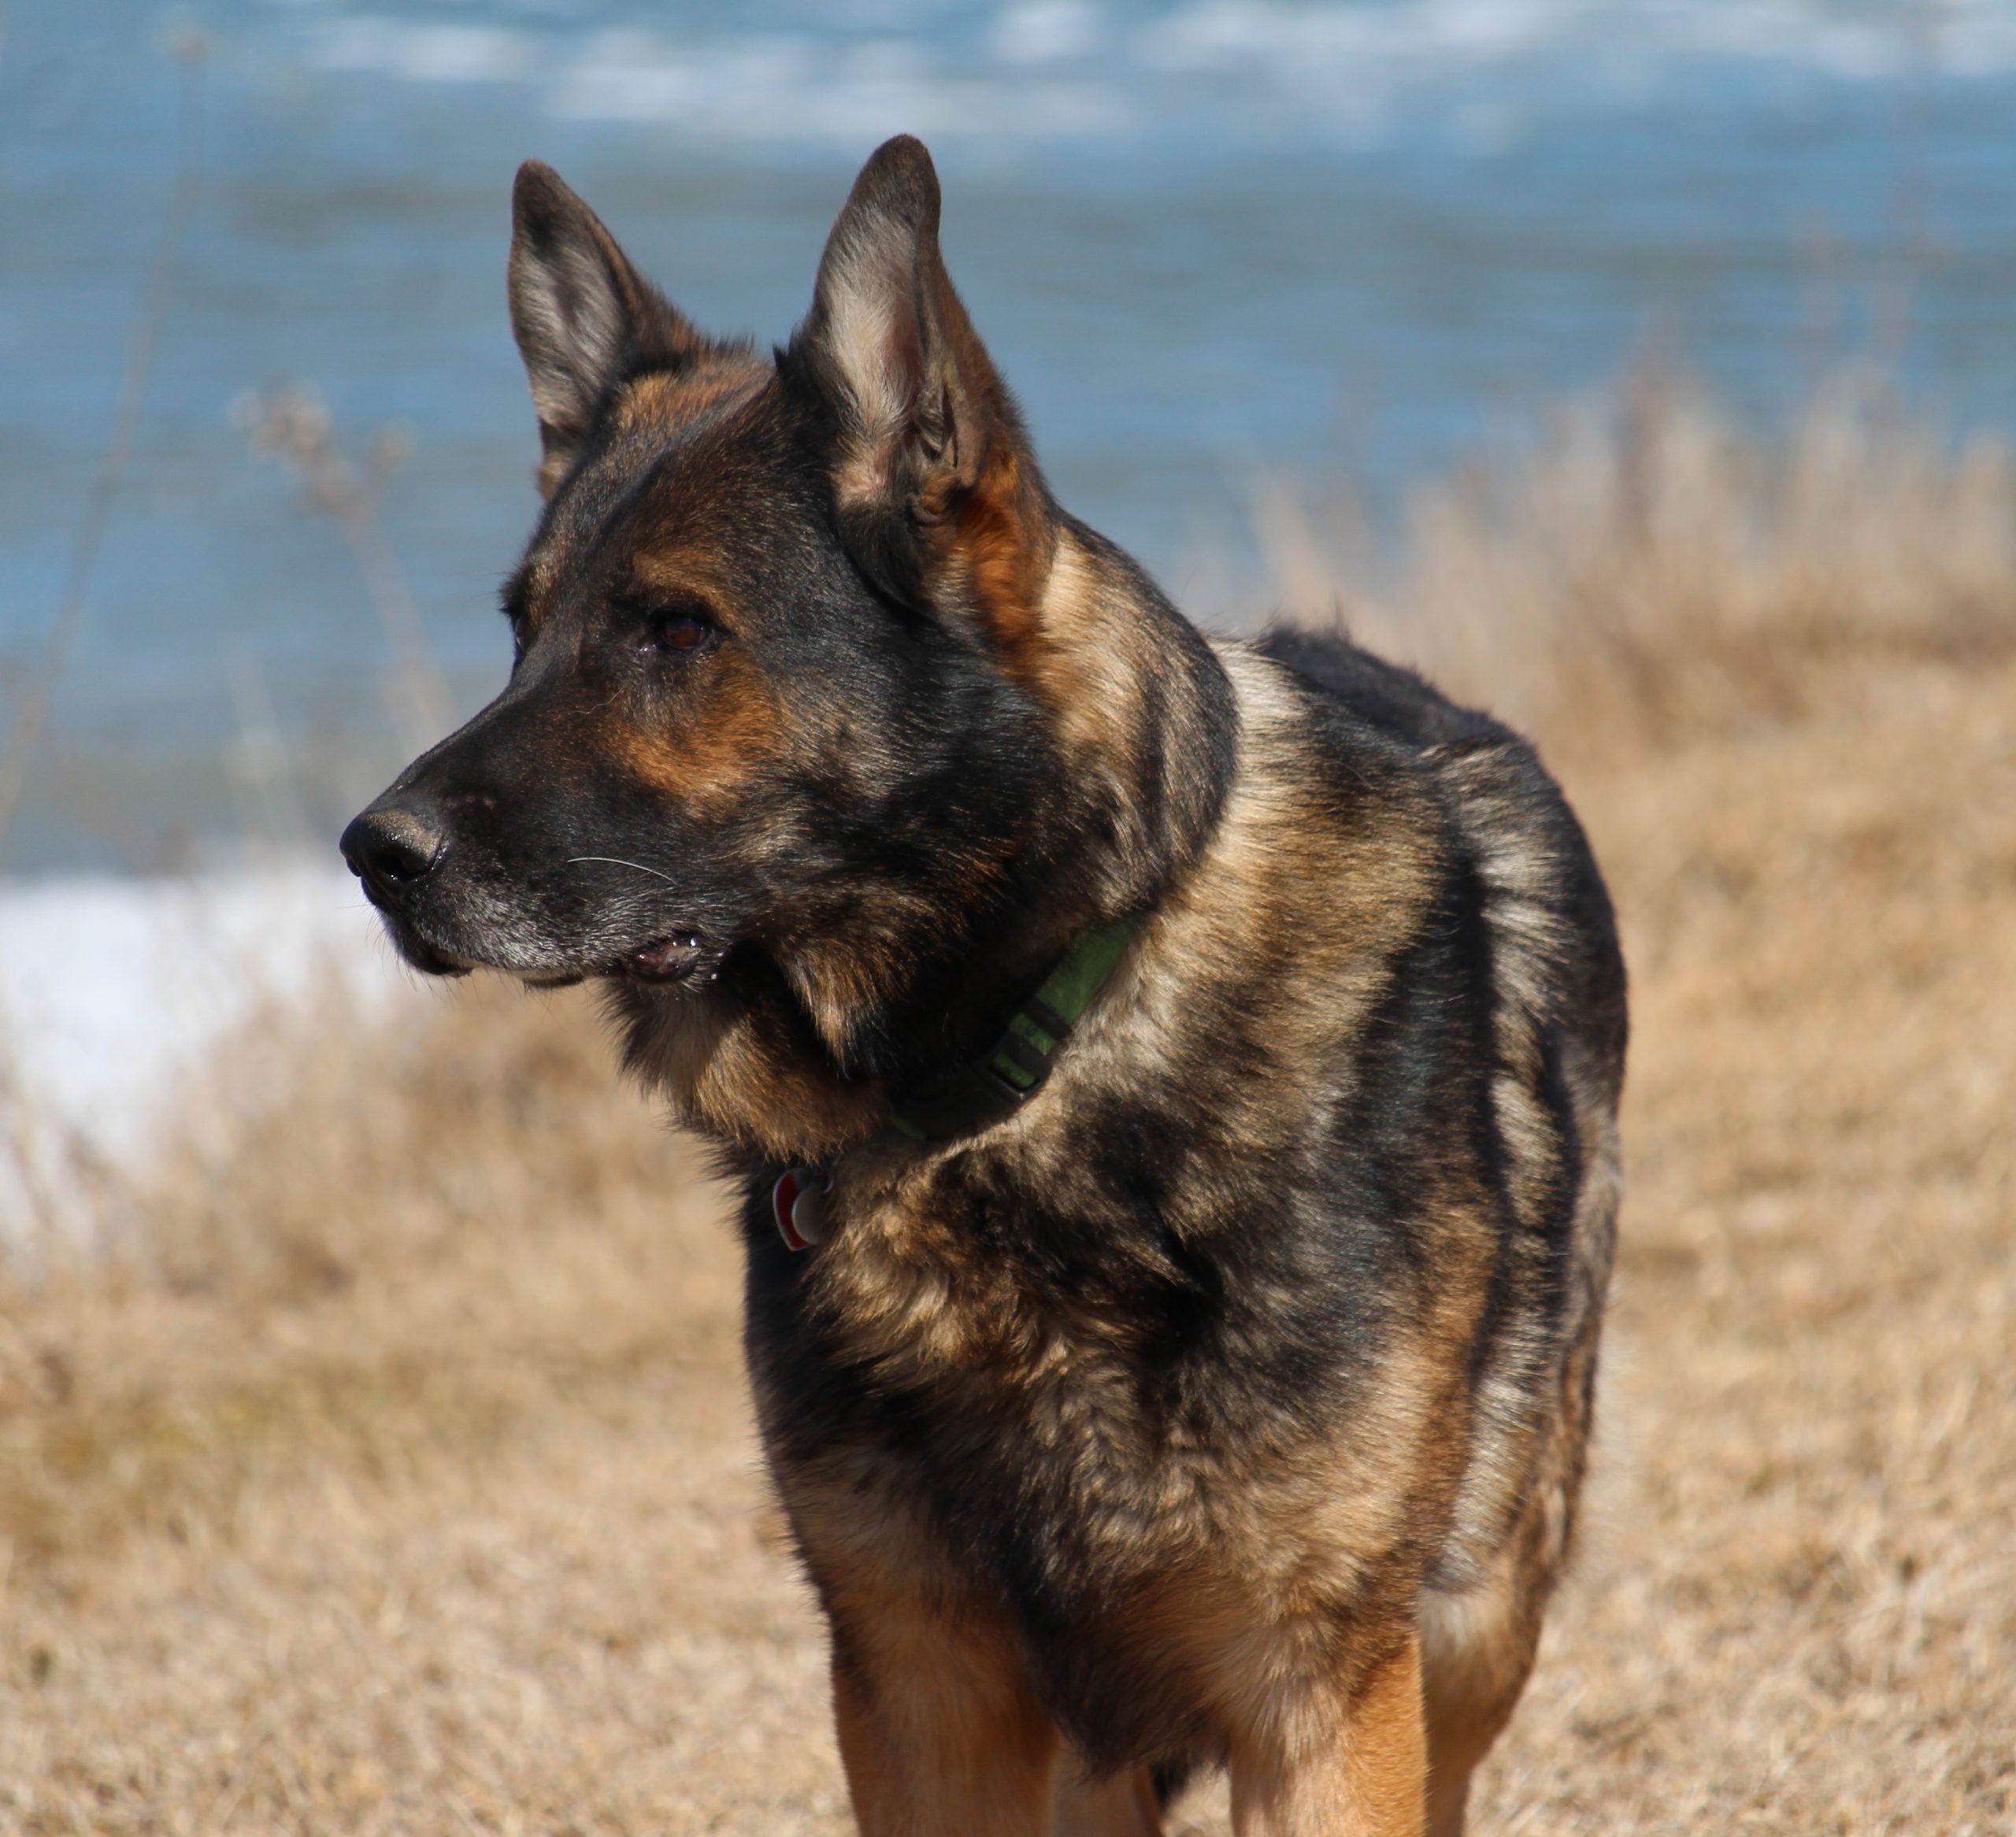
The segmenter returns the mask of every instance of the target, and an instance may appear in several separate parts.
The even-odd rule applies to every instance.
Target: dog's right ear
[[[915,603],[962,604],[1006,647],[1032,632],[1041,581],[1053,543],[1053,511],[1012,399],[980,341],[944,266],[939,246],[940,190],[932,161],[921,142],[901,135],[880,146],[864,166],[827,240],[810,312],[784,355],[786,376],[818,402],[833,435],[832,471],[840,531],[863,570],[897,597]]]
[[[513,231],[509,265],[509,299],[513,328],[528,376],[543,443],[539,489],[550,497],[584,440],[598,404],[610,383],[646,369],[676,369],[695,356],[703,342],[688,322],[639,275],[603,224],[550,167],[528,161],[518,169],[513,193]]]

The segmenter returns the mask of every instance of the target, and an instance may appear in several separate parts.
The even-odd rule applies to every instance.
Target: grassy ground
[[[1866,402],[1825,404],[1788,451],[1748,449],[1696,402],[1635,399],[1615,415],[1573,417],[1518,463],[1424,499],[1410,567],[1369,584],[1336,568],[1289,504],[1273,507],[1284,598],[1351,615],[1534,725],[1582,806],[1618,892],[1636,985],[1627,1207],[1588,1545],[1514,1731],[1488,1769],[1475,1823],[1491,1832],[1998,1833],[2016,1828],[2016,499],[1996,454],[1947,462]],[[765,1507],[736,1368],[734,1258],[693,1157],[615,1083],[587,1007],[485,988],[420,994],[376,1030],[344,1013],[273,1017],[237,1043],[158,1165],[95,1187],[130,1250],[0,1290],[0,1830],[836,1833],[846,1828],[816,1625]]]

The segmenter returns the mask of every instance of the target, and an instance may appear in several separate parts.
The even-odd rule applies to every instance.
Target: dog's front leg
[[[1230,1763],[1232,1820],[1236,1837],[1421,1837],[1425,1810],[1426,1751],[1418,1640],[1410,1634],[1401,1649],[1366,1672],[1353,1690],[1288,1683],[1271,1694],[1262,1721],[1234,1734]]]
[[[955,1613],[916,1598],[880,1598],[832,1605],[833,1688],[839,1742],[857,1821],[866,1837],[1043,1837],[1048,1831],[1061,1738],[1033,1694],[1021,1654],[1007,1630],[978,1613]]]
[[[1097,1779],[1086,1777],[1076,1758],[1067,1756],[1058,1768],[1055,1805],[1049,1837],[1161,1837],[1164,1827],[1152,1778],[1146,1768],[1136,1768]]]

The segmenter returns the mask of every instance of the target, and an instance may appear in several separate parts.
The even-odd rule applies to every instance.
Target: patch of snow
[[[359,1002],[374,1002],[409,979],[353,880],[340,869],[299,862],[154,880],[82,876],[0,882],[0,1046],[15,1091],[32,1114],[79,1132],[99,1150],[117,1156],[140,1146],[176,1084],[209,1047],[264,1001],[301,999],[335,982]]]

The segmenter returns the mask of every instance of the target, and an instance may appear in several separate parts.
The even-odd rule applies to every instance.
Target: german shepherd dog
[[[1625,989],[1610,904],[1576,819],[1521,739],[1338,638],[1280,632],[1249,644],[1205,638],[1124,553],[1058,506],[939,254],[939,183],[924,146],[900,138],[869,159],[830,235],[806,320],[773,354],[703,335],[641,278],[598,218],[544,166],[517,176],[509,300],[542,435],[543,514],[504,596],[516,661],[498,698],[411,767],[347,829],[343,850],[416,966],[604,985],[634,1070],[713,1144],[743,1193],[747,1360],[769,1472],[829,1626],[838,1738],[858,1824],[869,1837],[1150,1834],[1187,1776],[1222,1767],[1246,1837],[1460,1831],[1470,1772],[1511,1715],[1572,1539],[1614,1238]]]

